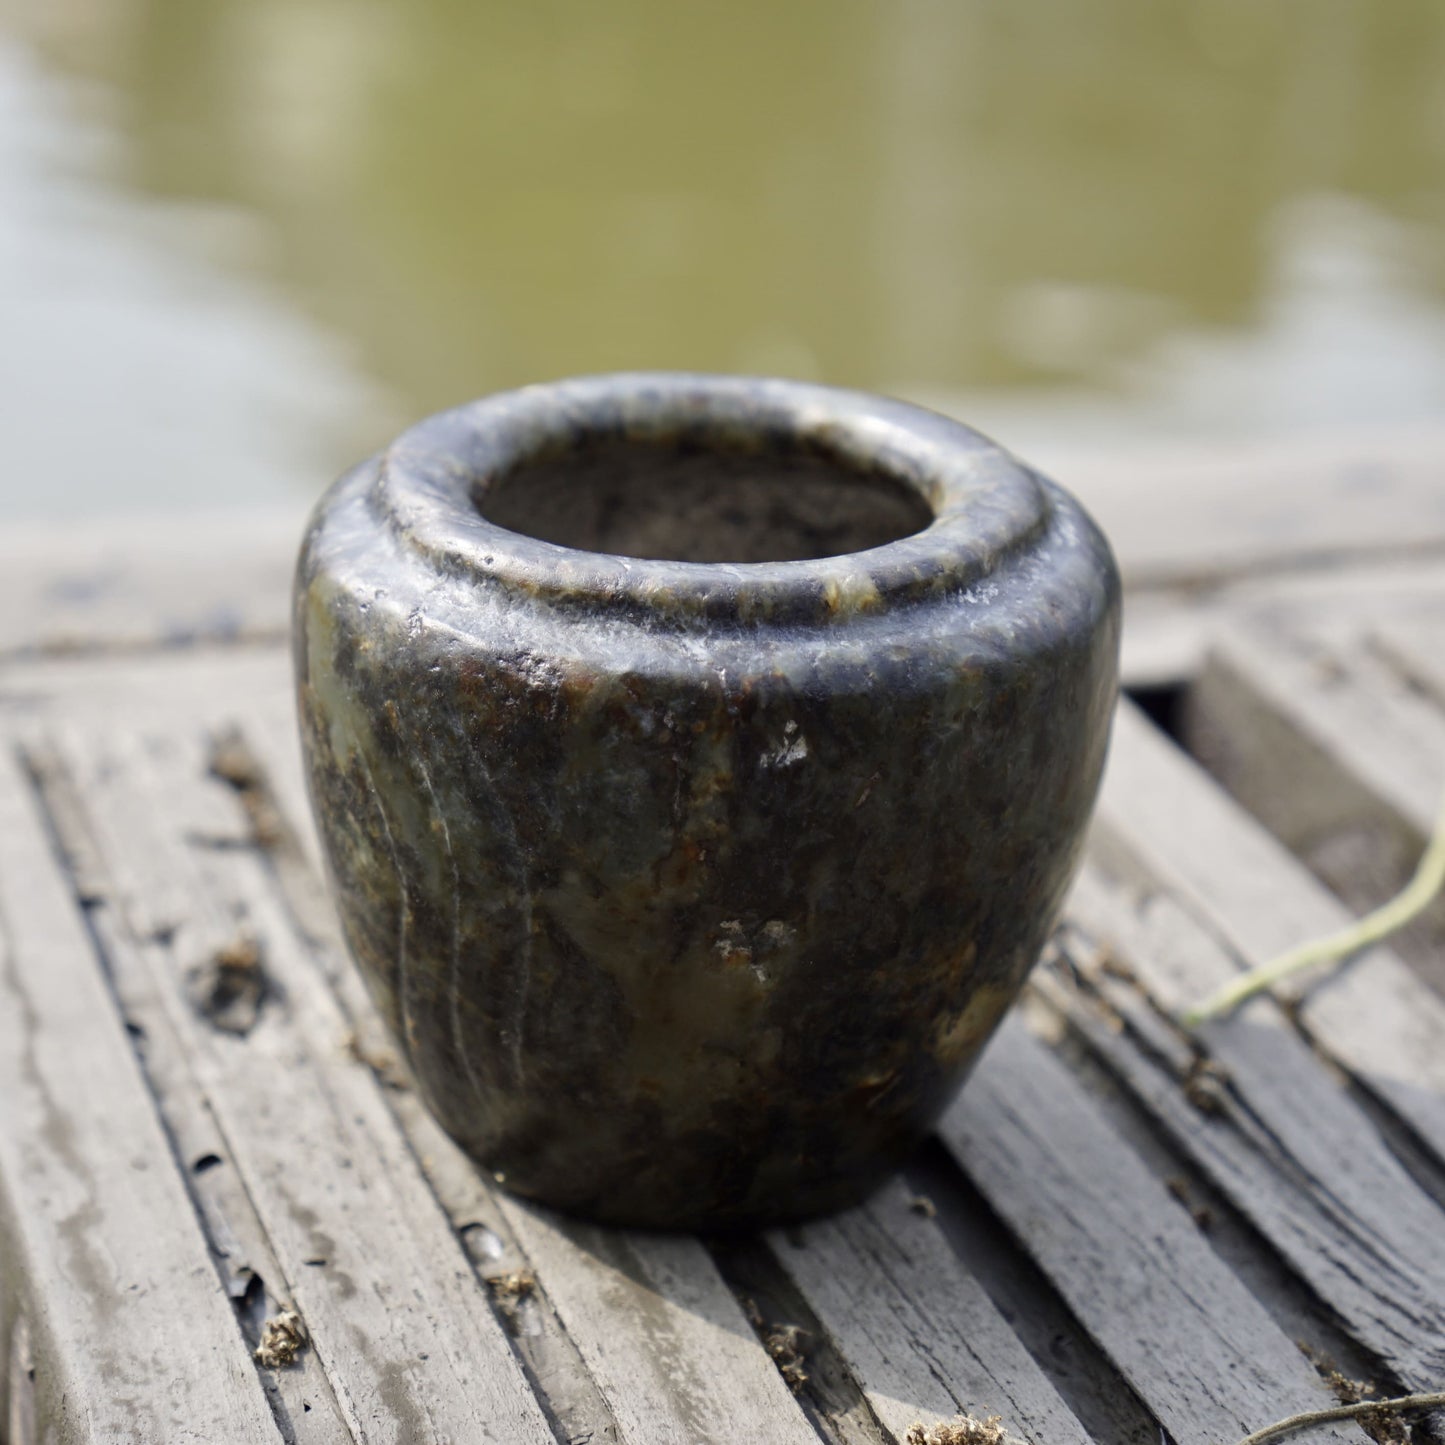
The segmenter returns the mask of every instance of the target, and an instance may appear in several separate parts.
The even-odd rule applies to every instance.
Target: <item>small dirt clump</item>
[[[809,1376],[805,1368],[804,1342],[808,1337],[808,1332],[799,1326],[792,1324],[773,1324],[766,1329],[763,1342],[768,1354],[772,1357],[789,1388],[796,1394],[808,1382]]]
[[[268,983],[259,942],[251,935],[244,933],[217,948],[204,963],[190,970],[187,976],[187,993],[196,1011],[218,1030],[244,1037],[255,1027],[268,993]]]
[[[255,1360],[266,1368],[277,1369],[291,1365],[309,1340],[309,1334],[299,1314],[289,1307],[283,1307],[279,1313],[266,1321],[254,1355]]]
[[[537,1286],[536,1275],[529,1269],[518,1269],[488,1277],[486,1282],[498,1300],[515,1301],[525,1298],[534,1292]]]

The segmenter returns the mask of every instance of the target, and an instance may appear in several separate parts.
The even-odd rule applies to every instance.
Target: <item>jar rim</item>
[[[914,405],[862,392],[788,380],[675,372],[639,372],[574,378],[502,392],[427,419],[405,432],[381,455],[370,502],[401,544],[446,574],[546,601],[663,620],[832,621],[884,609],[901,600],[963,591],[984,581],[1046,528],[1052,505],[1038,479],[1003,448],[962,423]],[[505,528],[484,516],[480,503],[489,484],[544,454],[598,438],[649,445],[683,435],[701,446],[786,446],[905,485],[928,503],[933,519],[919,531],[861,551],[797,560],[750,562],[679,561],[582,550]]]

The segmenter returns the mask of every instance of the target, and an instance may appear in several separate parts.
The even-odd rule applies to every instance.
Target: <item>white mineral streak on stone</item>
[[[796,928],[781,920],[769,920],[756,930],[753,938],[749,940],[741,920],[724,920],[719,925],[721,936],[714,940],[714,950],[730,965],[746,964],[754,978],[762,985],[772,982],[772,974],[765,961],[757,954],[769,955],[792,943],[796,936]]]
[[[418,767],[440,828],[452,876],[452,920],[448,1000],[451,1016],[454,1047],[479,1105],[485,1108],[485,1100],[480,1080],[472,1064],[462,1031],[460,1013],[460,883],[459,872],[451,842],[449,827],[424,762],[418,757]]]
[[[765,765],[777,768],[790,767],[801,763],[807,758],[809,751],[806,739],[799,731],[796,720],[790,720],[785,723],[783,730],[784,737],[782,745],[775,752],[765,759]]]
[[[719,926],[723,935],[714,942],[714,950],[725,956],[745,947],[743,940],[743,930],[741,922],[737,920],[723,920]]]
[[[496,787],[494,779],[481,754],[478,750],[473,753],[473,759],[491,796],[494,813],[502,819],[510,839],[510,847],[523,904],[523,945],[520,956],[521,965],[511,1043],[511,1052],[516,1083],[519,1087],[524,1079],[523,1050],[523,1027],[530,988],[534,948],[534,898],[529,884],[525,857],[515,822],[505,808]]]
[[[396,994],[404,1038],[409,1049],[413,1039],[406,985],[406,943],[409,896],[405,875],[386,812],[381,791],[377,786],[364,750],[358,739],[352,738],[353,750],[360,761],[382,825],[383,834],[396,878],[401,902],[398,923]]]

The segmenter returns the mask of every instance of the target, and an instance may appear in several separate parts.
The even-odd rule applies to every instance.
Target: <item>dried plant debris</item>
[[[187,994],[195,1010],[218,1030],[244,1037],[254,1028],[270,989],[258,940],[249,934],[243,933],[216,949],[204,963],[190,970],[187,976]]]
[[[952,1420],[927,1426],[917,1421],[909,1427],[905,1437],[905,1445],[1016,1445],[1001,1426],[1001,1416],[992,1416],[982,1419],[966,1414],[961,1414]]]
[[[788,1385],[796,1394],[808,1381],[804,1343],[810,1337],[808,1331],[794,1324],[768,1322],[754,1299],[745,1296],[741,1301],[744,1312]]]
[[[265,1368],[276,1369],[285,1368],[293,1363],[299,1353],[309,1343],[309,1335],[299,1314],[289,1307],[283,1307],[279,1313],[266,1321],[253,1358]]]
[[[366,1042],[359,1033],[353,1030],[346,1034],[343,1045],[345,1051],[354,1061],[367,1067],[384,1087],[398,1091],[406,1091],[410,1086],[408,1077],[396,1054],[387,1047]]]
[[[790,1389],[796,1394],[808,1381],[804,1344],[810,1333],[797,1325],[784,1323],[767,1326],[763,1336],[764,1347],[772,1358]]]
[[[1169,1194],[1187,1210],[1201,1232],[1207,1232],[1213,1224],[1214,1220],[1213,1212],[1208,1205],[1195,1203],[1191,1196],[1189,1182],[1183,1175],[1169,1176],[1164,1182]]]
[[[1193,1060],[1182,1081],[1182,1087],[1187,1099],[1200,1113],[1211,1116],[1222,1114],[1226,1109],[1227,1091],[1230,1082],[1228,1072],[1220,1065],[1200,1054]]]
[[[1375,1383],[1357,1380],[1345,1375],[1328,1356],[1301,1341],[1299,1347],[1309,1360],[1336,1400],[1342,1405],[1352,1405],[1376,1398],[1380,1392]],[[1403,1418],[1385,1407],[1377,1413],[1372,1412],[1359,1417],[1360,1427],[1379,1445],[1410,1445],[1411,1433]]]
[[[216,735],[212,740],[208,763],[210,773],[238,790],[261,786],[261,773],[255,757],[238,732],[233,730]]]
[[[263,848],[275,848],[284,840],[285,831],[281,816],[272,801],[267,788],[264,773],[251,750],[239,733],[233,730],[217,735],[212,741],[208,764],[210,773],[235,788],[249,822],[253,842]]]
[[[537,1287],[536,1275],[530,1269],[522,1268],[487,1277],[487,1283],[496,1298],[503,1301],[514,1302],[525,1298],[533,1293]]]

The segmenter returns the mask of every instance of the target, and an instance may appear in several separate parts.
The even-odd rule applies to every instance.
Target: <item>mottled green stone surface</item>
[[[723,1226],[804,1215],[850,1202],[906,1157],[949,1100],[1034,961],[1070,878],[1101,770],[1116,684],[1119,584],[1105,541],[1071,498],[962,425],[899,403],[802,384],[646,374],[592,379],[504,394],[426,421],[337,484],[317,508],[298,565],[295,624],[299,706],[312,795],[347,940],[439,1119],[508,1188],[593,1217],[639,1224]]]

